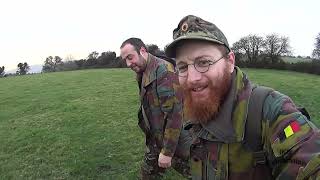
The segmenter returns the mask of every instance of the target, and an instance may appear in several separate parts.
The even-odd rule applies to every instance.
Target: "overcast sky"
[[[119,47],[124,40],[130,37],[139,37],[147,44],[157,44],[161,49],[172,40],[172,32],[182,17],[192,14],[214,23],[223,31],[231,45],[242,37],[252,33],[262,36],[272,33],[276,33],[282,36],[288,36],[294,55],[310,56],[314,47],[315,38],[320,31],[320,14],[319,10],[320,0],[230,0],[185,0],[181,1],[167,0],[150,1],[144,0],[119,0],[113,1],[99,0],[0,0],[0,66],[5,66],[6,70],[16,69],[18,62],[26,62],[30,65],[42,64],[47,56],[59,56],[63,59],[70,55],[76,59],[86,58],[93,51],[101,52],[114,51],[119,55]]]

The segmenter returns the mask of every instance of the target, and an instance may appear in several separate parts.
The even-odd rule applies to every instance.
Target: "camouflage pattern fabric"
[[[150,144],[146,146],[146,149],[144,159],[141,168],[141,179],[146,180],[157,179],[161,179],[165,171],[165,168],[162,168],[158,166],[159,148],[154,144]],[[172,159],[172,167],[179,173],[187,179],[191,179],[190,167],[189,160],[189,156],[187,157],[182,157],[178,155],[180,154],[175,154]],[[190,147],[190,143],[188,143],[188,147]],[[179,144],[178,147],[179,149]]]
[[[176,73],[172,64],[166,61],[149,54],[149,57],[147,61],[147,66],[141,78],[140,96],[143,107],[148,120],[148,123],[140,117],[139,125],[146,135],[146,140],[147,150],[145,154],[144,164],[142,166],[142,174],[153,174],[156,176],[160,176],[164,169],[158,167],[158,157],[160,152],[167,156],[173,157],[172,166],[176,165],[179,166],[177,162],[181,161],[182,172],[186,172],[185,176],[188,176],[189,170],[189,166],[188,162],[189,156],[189,150],[191,143],[191,138],[188,132],[184,130],[181,131],[182,127],[182,93]],[[138,83],[140,78],[138,76]],[[175,160],[179,158],[182,160]]]
[[[248,106],[249,98],[252,91],[252,85],[243,72],[236,66],[233,76],[231,89],[221,108],[217,117],[206,124],[190,124],[193,137],[193,144],[191,147],[191,165],[192,179],[208,179],[216,180],[229,179],[320,179],[320,132],[297,108],[289,97],[276,91],[274,91],[267,97],[263,106],[262,137],[264,148],[267,158],[267,164],[258,166],[254,164],[253,152],[249,150],[244,144],[244,135]]]

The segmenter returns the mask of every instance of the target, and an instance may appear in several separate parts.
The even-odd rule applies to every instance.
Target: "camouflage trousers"
[[[182,129],[181,133],[177,147],[174,155],[172,159],[172,163],[171,164],[174,169],[183,176],[188,179],[191,179],[190,166],[189,162],[190,154],[190,148],[192,141],[191,137],[187,131],[183,130]],[[144,180],[148,180],[161,179],[166,169],[158,166],[158,159],[160,152],[161,149],[157,147],[156,143],[154,142],[150,142],[146,145],[146,149],[143,162],[141,166],[141,179]]]

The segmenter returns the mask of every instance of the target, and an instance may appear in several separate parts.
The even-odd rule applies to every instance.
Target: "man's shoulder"
[[[175,72],[174,65],[167,61],[159,58],[157,59],[158,63],[157,73],[158,77],[162,77],[161,76],[171,72],[172,73],[174,73]]]
[[[312,120],[311,119],[310,115],[306,108],[300,105],[297,106],[291,98],[287,95],[275,90],[273,90],[266,98],[263,107],[263,112],[264,118],[270,120],[271,122],[276,120],[277,117],[280,117],[280,119],[288,119],[288,115],[296,117],[303,115],[305,119],[310,120]]]
[[[290,97],[276,90],[272,90],[265,99],[264,106],[264,113],[278,113],[283,110],[288,111],[295,109],[295,106],[293,102]],[[290,108],[289,106],[290,104]],[[289,111],[288,113],[290,113]]]

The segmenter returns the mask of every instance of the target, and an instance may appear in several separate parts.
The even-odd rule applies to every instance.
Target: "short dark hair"
[[[123,48],[126,44],[130,44],[134,47],[138,54],[139,53],[140,55],[140,51],[141,47],[144,47],[147,53],[148,51],[148,50],[146,46],[142,40],[141,39],[132,37],[133,38],[130,38],[124,41],[121,46],[120,48]]]

